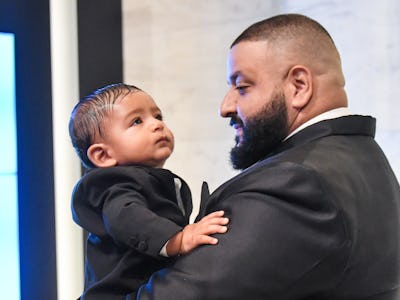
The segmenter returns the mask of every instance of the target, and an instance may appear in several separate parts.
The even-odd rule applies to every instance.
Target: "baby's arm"
[[[209,244],[213,245],[218,243],[218,239],[209,235],[219,233],[225,233],[227,230],[227,226],[229,219],[223,216],[225,211],[218,211],[209,214],[204,217],[199,221],[195,223],[187,225],[184,229],[173,236],[168,242],[166,246],[166,249],[168,256],[173,256],[181,254],[186,254],[195,248],[201,245],[205,244]]]

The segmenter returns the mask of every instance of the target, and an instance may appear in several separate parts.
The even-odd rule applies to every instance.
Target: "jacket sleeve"
[[[159,196],[154,190],[152,178],[144,169],[122,167],[96,169],[85,175],[78,185],[73,195],[73,208],[75,221],[87,230],[103,239],[111,238],[118,246],[132,248],[147,255],[158,257],[161,249],[170,237],[183,228],[166,217],[181,214],[174,202]],[[156,209],[169,212],[159,215],[152,211]]]
[[[202,246],[178,260],[172,268],[154,274],[148,283],[139,290],[138,299],[143,300],[174,299],[178,300],[223,299],[299,299],[334,285],[346,262],[348,247],[342,217],[336,206],[329,198],[329,192],[325,190],[318,177],[312,172],[304,170],[298,166],[291,166],[290,169],[279,169],[244,177],[228,186],[214,198],[210,200],[207,208],[208,212],[223,208],[230,219],[229,229],[226,234],[218,235],[219,243],[213,246]]]
[[[161,249],[166,242],[176,233],[182,229],[181,227],[168,219],[159,216],[148,208],[145,197],[140,192],[136,191],[128,184],[121,183],[114,185],[107,190],[104,195],[103,216],[104,223],[107,231],[117,244],[133,248],[143,253],[154,257],[158,257]]]

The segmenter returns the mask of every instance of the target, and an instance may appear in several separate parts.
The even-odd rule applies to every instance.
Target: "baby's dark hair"
[[[103,120],[112,109],[114,103],[119,99],[121,99],[130,93],[141,91],[141,89],[135,86],[119,83],[105,86],[96,90],[91,94],[83,98],[77,103],[72,111],[69,123],[69,132],[72,144],[83,165],[87,168],[94,168],[95,166],[90,160],[87,155],[87,150],[93,143],[96,136],[102,136],[103,132]]]

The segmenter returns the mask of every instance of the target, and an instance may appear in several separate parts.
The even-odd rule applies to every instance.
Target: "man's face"
[[[228,59],[228,81],[230,88],[223,101],[220,108],[221,116],[231,118],[231,125],[236,131],[236,144],[231,151],[231,161],[235,169],[244,169],[268,155],[288,134],[288,123],[285,97],[281,88],[282,82],[282,71],[275,61],[268,57],[268,46],[266,41],[258,41],[256,42],[242,42],[234,46],[231,50]]]

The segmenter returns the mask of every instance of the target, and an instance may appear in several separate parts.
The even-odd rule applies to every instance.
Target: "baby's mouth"
[[[163,136],[159,138],[156,140],[156,143],[165,142],[169,142],[169,138],[167,136]]]

